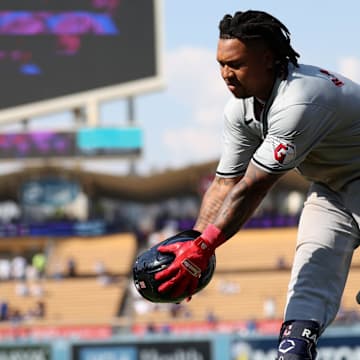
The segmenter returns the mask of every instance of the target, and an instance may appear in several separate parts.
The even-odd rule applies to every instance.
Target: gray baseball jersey
[[[232,98],[225,107],[224,121],[223,151],[217,170],[217,176],[232,177],[244,174],[248,164],[251,161],[266,172],[273,173],[281,173],[296,168],[309,180],[324,183],[336,191],[352,180],[360,177],[360,85],[338,74],[313,66],[302,64],[297,68],[290,64],[288,77],[284,80],[278,79],[262,113],[260,121],[255,119],[253,98],[241,99]]]
[[[360,86],[340,75],[312,66],[302,65],[298,68],[290,65],[287,79],[276,81],[270,98],[265,105],[259,121],[254,116],[254,98],[240,99],[231,99],[225,108],[224,143],[223,151],[217,170],[217,176],[232,177],[244,174],[250,161],[265,171],[271,173],[281,173],[296,168],[307,178],[314,182],[310,188],[308,197],[301,216],[295,258],[288,290],[287,304],[285,310],[285,320],[298,319],[312,319],[318,321],[324,328],[335,318],[341,299],[348,273],[354,249],[359,245],[360,237],[359,195],[360,177]]]

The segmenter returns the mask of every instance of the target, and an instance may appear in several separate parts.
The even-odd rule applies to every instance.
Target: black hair
[[[290,33],[287,27],[277,19],[271,15],[262,11],[249,10],[244,12],[238,11],[233,16],[226,14],[219,23],[220,37],[222,39],[229,39],[236,38],[247,44],[254,40],[262,40],[273,52],[275,56],[275,62],[279,65],[281,70],[287,72],[287,66],[290,61],[294,66],[299,67],[297,59],[300,55],[294,50],[290,44]]]

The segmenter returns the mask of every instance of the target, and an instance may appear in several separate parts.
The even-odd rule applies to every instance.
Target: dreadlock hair
[[[294,50],[290,44],[290,33],[286,26],[273,16],[265,12],[252,10],[249,10],[244,12],[238,11],[233,16],[226,14],[219,23],[220,37],[222,39],[229,39],[236,38],[247,44],[255,40],[263,40],[270,48],[273,52],[275,56],[275,61],[278,66],[280,71],[287,73],[287,68],[289,61],[295,66],[298,67],[298,63],[297,58],[301,56]]]

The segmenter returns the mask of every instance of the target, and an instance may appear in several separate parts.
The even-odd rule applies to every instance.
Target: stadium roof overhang
[[[70,168],[50,166],[29,167],[0,176],[0,201],[9,200],[17,200],[21,185],[27,181],[50,176],[60,177],[78,181],[81,185],[85,193],[92,197],[108,197],[108,198],[142,202],[150,202],[176,196],[196,194],[200,193],[200,183],[205,179],[211,177],[214,173],[216,166],[216,162],[210,162],[205,164],[190,166],[182,169],[165,171],[161,173],[148,176],[141,176],[129,175],[125,176],[113,175],[88,171],[77,168]],[[275,186],[274,190],[279,187],[283,189],[306,191],[309,183],[294,171],[291,171],[281,178]]]

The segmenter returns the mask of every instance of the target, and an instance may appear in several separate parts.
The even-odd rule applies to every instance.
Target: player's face
[[[236,98],[245,98],[255,96],[261,99],[266,100],[270,94],[275,77],[274,66],[274,61],[272,53],[263,45],[259,44],[250,46],[237,39],[221,39],[218,41],[217,56],[217,60],[220,65],[221,70],[221,74],[228,88]]]

